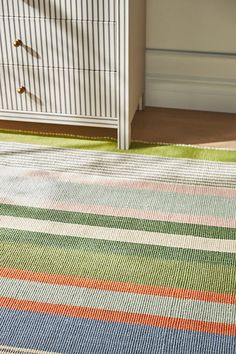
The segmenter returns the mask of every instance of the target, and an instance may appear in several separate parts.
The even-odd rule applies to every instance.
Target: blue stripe
[[[10,346],[48,351],[54,351],[69,354],[99,354],[97,353],[106,354],[138,354],[136,353],[145,354],[184,354],[188,353],[195,354],[223,354],[236,354],[236,342],[235,337],[229,336],[178,330],[136,325],[108,322],[53,315],[23,311],[19,311],[2,308],[0,310],[0,345]]]

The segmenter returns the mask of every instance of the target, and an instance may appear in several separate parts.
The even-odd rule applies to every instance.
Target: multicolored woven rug
[[[236,164],[229,161],[236,152],[224,152],[226,162],[199,160],[195,158],[174,158],[161,156],[61,148],[20,142],[16,143],[4,140],[0,145],[0,354],[4,353],[129,354],[236,354]],[[213,151],[205,149],[204,154],[209,157]]]

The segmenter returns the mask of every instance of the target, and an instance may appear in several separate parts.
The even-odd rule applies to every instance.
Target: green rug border
[[[44,145],[63,148],[67,148],[91,150],[110,152],[117,152],[134,154],[153,155],[162,157],[177,158],[184,158],[202,160],[224,162],[236,162],[236,150],[231,149],[209,148],[204,148],[196,146],[188,145],[165,144],[159,143],[132,142],[130,150],[118,150],[116,140],[108,138],[91,138],[73,135],[50,134],[38,132],[32,132],[0,129],[0,142],[15,142],[20,143]]]

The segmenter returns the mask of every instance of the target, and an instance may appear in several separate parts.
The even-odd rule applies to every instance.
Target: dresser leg
[[[118,132],[118,149],[124,150],[128,150],[130,146],[131,142],[131,123],[124,121],[121,120],[119,125]]]
[[[140,98],[139,104],[138,108],[140,112],[141,111],[144,110],[145,106],[144,100],[144,96],[143,94]]]

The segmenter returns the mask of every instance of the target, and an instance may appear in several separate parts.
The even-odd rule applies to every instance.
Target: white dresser
[[[131,122],[137,109],[143,107],[144,81],[145,24],[145,0],[0,0],[0,119],[8,120],[105,127],[118,129],[118,144],[120,149],[128,149],[130,144],[131,130]]]

